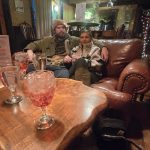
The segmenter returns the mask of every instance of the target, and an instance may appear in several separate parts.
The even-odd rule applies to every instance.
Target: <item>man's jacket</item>
[[[78,45],[79,45],[79,38],[74,36],[70,36],[69,34],[69,38],[66,40],[65,41],[65,47],[66,53],[62,55],[57,55],[56,57],[55,53],[56,45],[54,37],[52,36],[47,37],[40,40],[35,41],[28,44],[25,48],[25,49],[29,49],[33,50],[33,52],[39,51],[45,54],[45,56],[51,57],[52,58],[51,60],[51,64],[54,65],[59,65],[63,62],[63,58],[65,55],[69,55],[71,54],[71,50]],[[94,40],[93,43],[101,48],[103,47],[99,44],[97,40]]]

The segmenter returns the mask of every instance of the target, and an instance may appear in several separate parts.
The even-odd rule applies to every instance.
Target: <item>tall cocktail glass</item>
[[[34,105],[41,108],[42,110],[42,115],[38,121],[37,122],[37,129],[46,129],[52,126],[54,122],[54,118],[50,116],[46,113],[46,108],[51,102],[54,95],[56,85],[55,78],[53,72],[44,70],[39,70],[28,73],[26,76],[25,76],[22,82],[22,88],[24,95],[28,97]]]
[[[25,74],[27,69],[28,64],[28,60],[27,53],[23,52],[17,52],[13,55],[12,59],[13,57],[13,64],[19,67],[19,70],[21,74]]]

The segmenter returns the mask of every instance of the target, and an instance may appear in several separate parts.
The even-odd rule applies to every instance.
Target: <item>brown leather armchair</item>
[[[106,69],[107,73],[106,77],[101,80],[97,83],[96,84],[92,84],[91,87],[98,89],[105,93],[108,99],[109,105],[109,107],[123,110],[128,111],[127,107],[124,106],[131,104],[130,103],[135,100],[138,94],[142,94],[148,91],[150,87],[150,66],[146,63],[140,59],[142,50],[142,41],[139,39],[114,39],[112,40],[99,40],[100,43],[102,43],[108,47],[109,53],[109,60]]]

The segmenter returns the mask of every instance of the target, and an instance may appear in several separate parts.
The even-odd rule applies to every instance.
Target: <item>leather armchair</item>
[[[140,59],[142,50],[142,41],[139,39],[116,39],[112,40],[99,40],[100,43],[102,43],[108,47],[109,53],[109,60],[106,67],[106,77],[101,80],[97,83],[96,84],[92,84],[91,87],[98,89],[106,94],[106,95],[108,99],[109,107],[112,108],[128,111],[126,105],[129,106],[132,101],[136,100],[137,95],[139,94],[143,94],[149,90],[150,88],[150,66],[145,62]]]

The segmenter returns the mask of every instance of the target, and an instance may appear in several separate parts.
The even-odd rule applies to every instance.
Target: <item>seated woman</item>
[[[82,31],[80,35],[80,44],[72,49],[71,54],[69,57],[68,55],[64,58],[64,62],[67,63],[71,62],[72,64],[72,65],[69,70],[70,76],[70,77],[74,76],[74,79],[82,81],[85,85],[89,85],[92,83],[96,82],[102,78],[102,71],[105,65],[105,61],[101,58],[101,53],[102,49],[107,49],[107,48],[102,46],[100,47],[97,46],[93,44],[92,37],[92,33],[91,35],[90,31],[84,30],[86,31]]]

